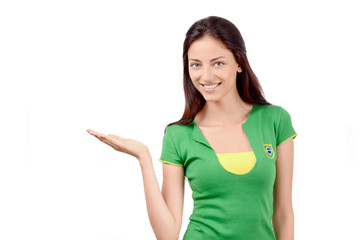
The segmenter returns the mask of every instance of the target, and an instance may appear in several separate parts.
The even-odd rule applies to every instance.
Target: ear
[[[240,73],[242,72],[242,70],[240,66],[241,65],[238,65],[238,69],[237,72]]]

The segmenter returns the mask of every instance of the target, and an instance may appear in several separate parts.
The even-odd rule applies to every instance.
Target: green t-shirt
[[[248,169],[234,172],[224,168],[228,157],[237,155],[222,156],[216,154],[194,121],[187,125],[174,124],[167,127],[163,140],[162,152],[159,160],[167,163],[184,167],[184,171],[191,187],[194,206],[187,229],[184,235],[183,240],[211,240],[215,239],[240,240],[276,240],[272,225],[273,207],[273,190],[276,173],[275,161],[277,160],[277,147],[290,138],[294,138],[298,135],[293,128],[291,118],[288,112],[280,106],[272,105],[254,105],[246,121],[242,126],[253,150],[252,152],[239,153],[249,157]]]

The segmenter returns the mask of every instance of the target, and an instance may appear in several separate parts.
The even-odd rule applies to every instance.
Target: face
[[[188,51],[189,69],[189,74],[194,85],[207,101],[218,101],[230,94],[237,94],[236,79],[237,73],[242,71],[236,61],[232,52],[225,46],[223,42],[211,37],[206,36],[193,42],[190,46]]]

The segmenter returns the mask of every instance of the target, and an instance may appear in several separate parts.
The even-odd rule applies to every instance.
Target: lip
[[[217,82],[219,83],[211,83],[205,84],[199,83],[203,86],[206,85],[210,85],[221,84],[221,82]]]
[[[204,86],[204,84],[201,84],[203,88],[206,92],[213,92],[221,85],[221,81],[220,83],[216,83],[214,84],[219,84],[214,88],[210,88],[212,89],[206,88]],[[215,85],[213,84],[206,84],[209,85]]]

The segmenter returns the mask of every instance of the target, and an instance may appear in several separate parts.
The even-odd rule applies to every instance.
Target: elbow
[[[294,213],[292,204],[291,200],[290,202],[280,202],[276,201],[273,207],[273,220],[284,221],[292,219],[294,219]]]
[[[274,214],[273,217],[272,221],[273,229],[277,240],[289,240],[294,239],[294,216],[293,212],[287,211],[289,212],[278,213]]]
[[[159,240],[178,240],[179,238],[180,228],[176,227],[176,229],[172,227],[166,227],[166,226],[164,227],[158,231],[156,232],[155,230],[156,239]]]
[[[156,239],[159,240],[178,240],[179,238],[179,234],[176,234],[169,232],[166,233],[159,236],[156,236]]]
[[[283,211],[275,212],[273,215],[272,222],[274,227],[289,225],[294,225],[294,215],[293,210],[289,211]]]
[[[277,223],[278,225],[286,223],[293,223],[294,221],[294,215],[292,214],[288,214],[290,215],[281,215],[283,216],[275,215],[273,216],[273,220],[272,218],[274,224]]]
[[[292,208],[288,208],[290,209],[283,209],[274,211],[273,218],[274,219],[283,220],[290,219],[294,219],[294,213]]]

